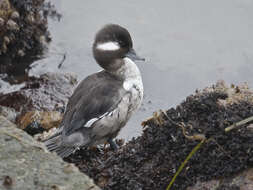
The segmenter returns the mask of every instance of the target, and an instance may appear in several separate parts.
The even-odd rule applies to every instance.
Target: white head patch
[[[120,49],[120,47],[118,43],[116,42],[111,42],[113,41],[109,42],[101,43],[97,44],[96,48],[100,50],[109,51],[114,51]]]

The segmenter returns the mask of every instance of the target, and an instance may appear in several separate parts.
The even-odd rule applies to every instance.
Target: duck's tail
[[[65,146],[62,145],[61,132],[55,132],[57,133],[53,135],[44,141],[44,143],[49,151],[54,152],[56,152],[59,156],[63,158],[67,157],[72,154],[75,150],[75,147],[71,147]]]

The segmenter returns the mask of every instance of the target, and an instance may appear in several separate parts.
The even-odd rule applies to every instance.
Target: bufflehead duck
[[[143,86],[141,74],[134,61],[139,60],[145,60],[135,54],[131,37],[128,31],[124,28],[118,25],[110,24],[102,28],[96,35],[93,45],[93,54],[96,61],[104,70],[86,77],[77,87],[70,98],[65,111],[62,122],[56,133],[46,140],[45,144],[50,151],[55,151],[59,156],[64,157],[68,156],[80,147],[86,147],[95,146],[106,142],[110,143],[111,148],[116,149],[117,147],[113,140],[125,125],[131,116],[140,106],[143,98]]]

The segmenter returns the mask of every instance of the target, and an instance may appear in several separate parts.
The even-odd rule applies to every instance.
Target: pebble
[[[4,26],[4,19],[0,17],[0,27]]]
[[[24,51],[20,49],[19,51],[18,49],[18,54],[21,58],[22,57],[25,55]]]
[[[35,20],[33,15],[32,14],[28,14],[30,15],[27,15],[26,19],[28,23],[32,24],[32,22],[33,24]]]
[[[19,28],[17,24],[17,23],[10,19],[10,20],[7,21],[6,26],[7,24],[7,29],[10,30],[19,30]]]
[[[6,36],[4,36],[4,41],[7,46],[10,42],[10,39]]]
[[[5,43],[2,44],[2,49],[1,49],[3,53],[6,53],[7,51],[7,47]]]
[[[13,19],[14,20],[19,18],[20,16],[18,12],[16,11],[14,11],[11,15],[11,19]]]
[[[41,35],[39,39],[40,43],[44,45],[47,45],[46,38],[44,35]]]

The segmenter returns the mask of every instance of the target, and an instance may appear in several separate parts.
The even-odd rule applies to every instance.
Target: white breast
[[[123,88],[131,93],[132,96],[131,101],[130,103],[132,104],[131,106],[133,110],[131,111],[138,109],[141,104],[143,97],[143,85],[140,71],[139,70],[135,63],[130,59],[128,58],[124,58],[125,65],[124,66],[121,70],[121,74],[123,75],[125,79],[123,83]]]

